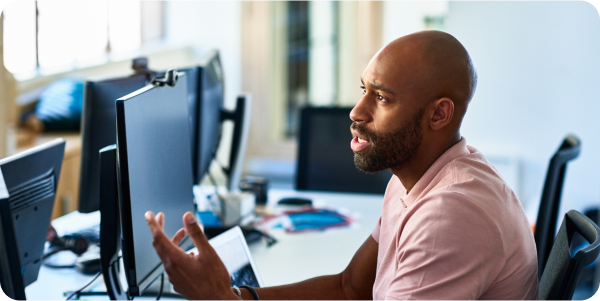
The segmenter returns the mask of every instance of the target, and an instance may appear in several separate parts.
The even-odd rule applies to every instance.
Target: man
[[[374,172],[389,168],[393,174],[386,191],[381,218],[372,233],[356,253],[346,269],[338,275],[323,276],[284,286],[254,289],[261,299],[537,299],[537,259],[533,236],[519,200],[493,166],[475,148],[468,146],[458,130],[476,87],[476,72],[467,51],[452,35],[436,31],[424,31],[399,38],[383,48],[372,58],[361,78],[363,95],[351,113],[353,139],[351,143],[357,168],[367,172]],[[154,245],[163,262],[176,291],[190,299],[233,299],[239,296],[230,287],[229,277],[224,266],[201,232],[191,213],[184,215],[185,230],[180,230],[170,242],[162,231],[163,216],[148,212],[146,217],[154,238]],[[197,255],[187,255],[176,247],[186,231],[200,251]],[[242,299],[254,299],[249,289],[241,289]]]

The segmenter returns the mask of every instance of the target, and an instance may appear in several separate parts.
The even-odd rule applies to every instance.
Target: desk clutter
[[[356,220],[347,214],[343,213],[343,210],[338,210],[330,208],[317,208],[307,205],[300,209],[289,211],[285,211],[274,214],[264,216],[252,224],[258,228],[267,230],[280,228],[290,233],[298,233],[310,231],[323,231],[334,228],[346,227],[351,226]]]

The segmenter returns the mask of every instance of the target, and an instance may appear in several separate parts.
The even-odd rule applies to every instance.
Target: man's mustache
[[[367,129],[365,125],[361,123],[353,122],[350,128],[356,131],[367,139],[370,143],[374,143],[377,139],[377,135],[371,131]]]

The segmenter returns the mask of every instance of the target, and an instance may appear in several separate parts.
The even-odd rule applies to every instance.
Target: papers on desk
[[[290,211],[286,211],[266,216],[254,224],[255,227],[264,230],[268,230],[278,228],[282,228],[287,232],[321,231],[333,228],[353,226],[355,219],[350,214],[344,213],[339,210],[324,208],[319,208],[307,207],[300,210]]]

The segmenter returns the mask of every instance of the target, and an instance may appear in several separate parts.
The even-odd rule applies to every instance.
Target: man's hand
[[[180,229],[170,240],[163,231],[164,225],[164,213],[158,213],[156,217],[150,211],[144,214],[153,237],[153,245],[163,264],[175,291],[179,293],[189,300],[208,299],[239,299],[231,290],[231,280],[226,268],[215,251],[207,240],[191,212],[184,213],[183,219],[184,229]],[[187,254],[177,247],[187,232],[198,250],[198,254]]]

